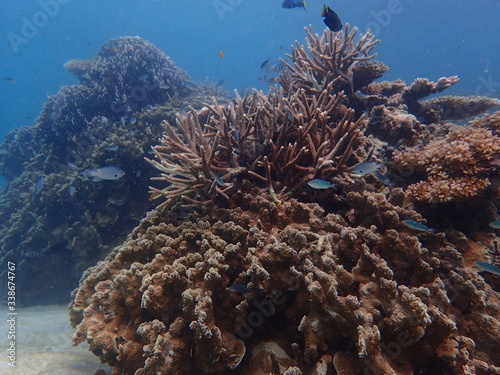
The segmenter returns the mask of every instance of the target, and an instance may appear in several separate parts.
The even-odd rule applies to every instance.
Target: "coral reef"
[[[421,100],[431,95],[438,93],[457,83],[459,79],[455,76],[443,77],[434,82],[421,78],[417,79],[407,87],[400,79],[393,82],[378,82],[372,83],[362,90],[364,95],[358,95],[357,99],[364,110],[369,112],[367,134],[374,134],[380,139],[394,145],[406,140],[415,141],[424,128],[423,124],[430,124],[437,123],[450,119],[458,120],[477,115],[500,105],[500,100],[491,98],[476,96],[461,97],[457,96],[441,96],[425,100]]]
[[[439,113],[458,99],[425,102],[424,98],[457,82],[456,76],[432,82],[420,78],[408,87],[402,81],[374,83],[386,68],[372,59],[371,51],[376,42],[371,34],[361,35],[355,43],[356,28],[339,33],[327,30],[319,37],[307,29],[306,47],[296,44],[280,80],[282,86],[264,94],[256,91],[223,104],[213,101],[201,109],[178,115],[175,127],[171,121],[164,122],[165,133],[149,162],[161,172],[151,189],[153,198],[161,202],[109,256],[84,273],[79,286],[73,293],[69,311],[72,326],[76,328],[73,344],[87,342],[93,354],[114,367],[113,374],[239,374],[243,375],[426,374],[500,374],[500,320],[499,285],[479,275],[473,261],[487,260],[484,248],[490,247],[494,237],[473,240],[452,229],[442,232],[424,227],[419,231],[406,225],[404,220],[425,221],[410,203],[404,191],[367,175],[354,179],[350,174],[360,162],[373,163],[373,157],[389,162],[388,170],[414,163],[415,179],[445,176],[447,182],[482,181],[498,171],[495,162],[500,142],[493,130],[498,114],[487,116],[464,128],[442,127],[422,123],[427,112]],[[421,144],[400,152],[388,147],[406,140]],[[327,180],[328,189],[316,190],[306,183],[315,178]]]
[[[115,246],[120,243],[151,207],[148,197],[148,184],[154,170],[143,160],[164,130],[161,122],[165,119],[174,120],[177,112],[188,103],[200,108],[199,103],[213,95],[209,88],[203,91],[186,89],[191,78],[164,54],[143,39],[123,37],[108,41],[93,59],[68,62],[64,67],[79,76],[80,84],[63,88],[46,102],[33,127],[17,129],[8,134],[0,147],[0,174],[8,181],[0,198],[0,257],[2,261],[2,272],[8,270],[4,262],[11,261],[18,265],[18,303],[25,305],[46,302],[66,301],[71,290],[75,287],[82,272],[107,254]],[[120,167],[126,174],[119,180],[94,182],[83,175],[82,171],[106,166]],[[0,298],[4,298],[7,290],[3,288]]]
[[[176,129],[166,122],[166,132],[159,145],[154,148],[158,160],[147,160],[162,172],[162,176],[154,179],[170,182],[165,189],[152,188],[156,197],[165,196],[167,200],[162,205],[174,205],[179,198],[186,203],[201,206],[221,195],[228,199],[227,193],[233,186],[231,180],[240,173],[249,174],[267,185],[274,198],[276,189],[301,190],[308,181],[314,178],[332,178],[348,170],[347,165],[352,153],[352,149],[360,143],[362,136],[359,129],[364,123],[363,117],[352,123],[353,111],[347,110],[342,114],[338,107],[343,95],[328,95],[328,88],[315,95],[306,95],[305,90],[300,90],[289,96],[284,96],[283,90],[273,90],[267,96],[255,91],[252,95],[243,99],[238,96],[226,106],[215,103],[199,113],[192,111],[184,116],[178,116]]]
[[[500,136],[494,133],[494,129],[500,128],[500,123],[497,115],[490,115],[477,119],[469,126],[452,127],[446,135],[434,138],[427,144],[408,148],[394,153],[394,168],[407,170],[407,181],[411,182],[406,191],[409,196],[416,201],[430,203],[438,203],[464,200],[481,195],[490,184],[490,177],[496,176],[500,168],[498,161],[500,154]]]
[[[269,374],[289,374],[292,370],[299,374],[401,374],[425,372],[435,374],[499,373],[500,360],[496,348],[500,343],[500,316],[499,295],[464,263],[463,253],[441,234],[425,233],[417,236],[401,223],[404,218],[420,219],[417,213],[401,208],[404,196],[400,189],[393,189],[387,197],[378,193],[347,193],[347,207],[329,215],[316,203],[302,203],[292,199],[277,204],[270,201],[266,191],[246,181],[233,196],[229,208],[208,207],[203,213],[174,226],[167,211],[152,211],[133,232],[127,241],[103,261],[86,272],[73,296],[70,312],[72,324],[77,327],[73,343],[88,342],[92,351],[103,361],[115,366],[114,374]]]
[[[352,93],[364,87],[376,79],[381,77],[388,68],[384,64],[371,60],[377,55],[370,52],[379,41],[369,32],[359,37],[356,42],[355,38],[358,30],[355,26],[352,30],[347,23],[343,32],[333,33],[326,28],[321,36],[313,35],[312,27],[306,28],[306,47],[297,42],[292,47],[291,54],[287,54],[291,61],[282,60],[286,68],[279,80],[286,92],[292,92],[300,88],[313,92],[321,92],[330,85],[330,92],[335,93],[342,91]]]

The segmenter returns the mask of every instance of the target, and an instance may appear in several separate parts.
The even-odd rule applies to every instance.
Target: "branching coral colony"
[[[437,83],[419,79],[408,88],[401,82],[379,84],[371,83],[385,68],[370,55],[376,40],[368,33],[354,42],[356,30],[348,27],[340,34],[327,30],[319,37],[308,28],[307,50],[297,43],[281,80],[282,88],[274,88],[266,95],[256,91],[244,98],[237,96],[228,105],[208,104],[204,109],[177,116],[177,126],[165,123],[166,131],[150,163],[161,171],[160,187],[152,188],[152,198],[165,198],[159,209],[151,211],[129,237],[104,260],[85,272],[71,299],[70,320],[76,330],[72,343],[88,342],[91,350],[104,362],[114,366],[113,374],[141,375],[154,374],[184,375],[188,374],[287,375],[381,374],[478,375],[500,374],[500,317],[498,286],[488,283],[473,267],[471,252],[482,245],[459,235],[409,228],[403,220],[423,220],[421,215],[407,206],[407,196],[399,186],[382,188],[366,179],[350,180],[348,174],[354,165],[366,160],[367,150],[383,143],[381,139],[365,137],[364,111],[375,117],[372,128],[390,118],[391,142],[412,138],[422,141],[424,124],[408,111],[406,92],[418,92],[410,100],[416,105],[433,90],[442,90],[457,81],[455,77],[439,79]],[[496,158],[478,145],[486,132],[495,143],[498,115],[477,120],[469,133],[449,133],[449,142],[473,151],[492,166]],[[331,188],[341,201],[334,213],[318,191],[314,192],[304,185],[315,177],[341,184],[341,189]],[[180,221],[169,212],[180,206],[207,207]],[[463,139],[476,134],[468,145]]]
[[[347,171],[353,150],[364,140],[360,130],[366,126],[363,115],[354,121],[354,111],[347,108],[343,103],[347,99],[341,91],[353,86],[356,68],[360,62],[365,62],[373,58],[369,53],[377,42],[371,34],[364,35],[355,43],[356,28],[349,32],[348,26],[343,34],[338,35],[325,31],[321,37],[312,35],[311,28],[307,29],[310,57],[298,42],[291,55],[294,66],[287,64],[288,69],[281,77],[282,89],[273,88],[268,95],[255,91],[245,99],[238,96],[225,107],[214,103],[201,112],[192,111],[187,115],[177,117],[177,129],[166,122],[166,134],[161,140],[161,145],[154,147],[157,160],[146,159],[163,173],[157,180],[166,180],[170,185],[164,189],[152,188],[154,197],[165,196],[167,200],[161,206],[171,205],[181,198],[187,205],[201,206],[214,198],[218,194],[226,198],[231,187],[232,178],[238,175],[252,176],[266,184],[274,200],[278,200],[274,192],[278,188],[298,191],[312,178],[330,179]],[[372,69],[364,68],[363,75],[378,78],[379,65],[372,63]]]
[[[267,184],[270,190],[274,191],[273,180],[280,188],[299,189],[311,178],[330,178],[347,170],[347,164],[353,149],[363,138],[359,128],[365,124],[362,117],[353,123],[353,111],[347,110],[339,120],[333,120],[338,114],[342,94],[332,95],[325,89],[318,96],[308,95],[301,88],[291,95],[285,97],[283,90],[275,89],[267,95],[254,91],[251,96],[244,98],[238,97],[225,107],[214,103],[198,114],[193,110],[185,116],[178,116],[177,129],[166,123],[166,134],[154,149],[158,160],[147,160],[164,173],[157,179],[169,181],[170,185],[164,189],[153,189],[154,194],[163,195],[168,199],[163,205],[169,205],[180,199],[191,205],[201,205],[214,198],[216,193],[228,199],[232,178],[245,173]]]

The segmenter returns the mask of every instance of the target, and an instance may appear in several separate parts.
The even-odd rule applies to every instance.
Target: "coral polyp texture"
[[[249,375],[422,374],[500,374],[500,285],[480,275],[473,261],[488,260],[485,249],[495,245],[493,233],[469,239],[454,229],[441,233],[422,224],[426,221],[412,206],[407,192],[364,173],[352,173],[362,164],[382,168],[382,160],[393,170],[396,163],[424,164],[418,178],[437,167],[436,176],[459,182],[462,176],[478,183],[492,173],[499,143],[493,129],[496,119],[493,115],[475,120],[471,126],[454,129],[449,125],[434,133],[422,114],[423,98],[457,83],[457,77],[441,78],[436,82],[417,80],[408,87],[402,81],[373,83],[385,68],[372,60],[373,35],[356,36],[356,30],[338,33],[327,30],[320,37],[307,30],[308,53],[298,42],[280,79],[282,86],[266,94],[256,91],[223,104],[211,100],[201,109],[178,115],[175,123],[164,121],[165,133],[147,161],[159,171],[151,186],[151,199],[159,202],[122,244],[95,266],[86,271],[73,295],[69,310],[75,344],[87,342],[91,351],[102,361],[114,366],[113,375],[169,374],[174,375],[233,374]],[[433,142],[461,150],[456,164],[452,154],[432,153]],[[397,153],[387,145],[404,141],[425,145]],[[435,114],[452,102],[448,99],[429,107]],[[315,189],[312,179],[320,179],[324,188]]]
[[[143,39],[136,37],[122,37],[105,42],[93,59],[70,61],[64,67],[78,76],[80,83],[62,88],[45,103],[33,127],[16,129],[9,133],[0,147],[0,173],[6,180],[0,199],[0,256],[3,273],[7,270],[6,261],[15,262],[18,266],[18,302],[23,305],[45,302],[53,303],[65,298],[77,284],[81,272],[109,253],[113,247],[122,242],[152,206],[148,198],[148,185],[154,170],[143,160],[164,130],[161,122],[165,119],[175,120],[175,115],[186,103],[201,108],[191,100],[200,91],[186,88],[191,81],[186,72],[176,66],[165,54]],[[119,180],[92,181],[85,173],[105,166],[119,168],[126,173]],[[5,297],[7,290],[1,289],[0,298]],[[204,95],[206,101],[210,96]]]
[[[248,181],[234,197],[230,208],[214,208],[179,225],[173,225],[166,211],[152,211],[123,245],[115,249],[107,259],[85,273],[79,289],[74,293],[70,311],[72,324],[77,327],[72,343],[88,342],[92,351],[103,361],[115,366],[114,374],[270,374],[285,374],[294,369],[304,374],[366,373],[395,374],[418,373],[425,370],[435,374],[497,373],[500,360],[496,348],[500,342],[498,294],[474,272],[465,267],[463,254],[441,234],[428,233],[417,236],[401,223],[401,219],[419,219],[418,213],[400,208],[405,194],[395,188],[387,197],[377,193],[348,193],[346,211],[329,215],[316,203],[301,203],[292,199],[277,205]],[[352,221],[348,224],[344,217],[348,210]]]
[[[464,200],[481,195],[491,183],[490,179],[497,178],[500,167],[498,161],[500,157],[500,138],[498,130],[500,125],[498,114],[490,115],[475,120],[468,126],[453,127],[446,135],[434,139],[426,145],[411,147],[404,151],[395,153],[394,157],[395,167],[407,170],[412,173],[407,179],[412,180],[412,175],[421,180],[408,186],[407,194],[415,200],[428,203],[438,203]]]

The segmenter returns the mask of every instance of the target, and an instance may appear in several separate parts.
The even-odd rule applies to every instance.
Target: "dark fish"
[[[10,83],[15,83],[18,82],[14,79],[10,77],[4,77],[4,81]]]
[[[219,80],[216,84],[216,86],[222,86],[226,84],[226,80],[224,79]]]
[[[227,287],[227,289],[234,293],[238,293],[242,294],[247,292],[248,291],[248,287],[244,284],[240,283],[233,283],[233,284]]]
[[[268,64],[269,64],[270,58],[269,58],[263,62],[260,67],[260,69],[265,69]]]
[[[377,180],[386,185],[391,186],[392,184],[388,177],[381,173],[375,173],[374,175]]]
[[[297,8],[301,8],[306,9],[307,4],[306,4],[305,0],[284,0],[282,4],[282,8],[288,8],[286,9]]]
[[[342,28],[342,24],[340,19],[336,13],[331,8],[326,5],[323,5],[323,10],[321,16],[325,17],[324,22],[331,31],[336,32],[340,31]]]

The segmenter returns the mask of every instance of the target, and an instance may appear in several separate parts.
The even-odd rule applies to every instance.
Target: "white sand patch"
[[[71,340],[74,330],[70,327],[67,311],[67,306],[40,306],[21,309],[17,309],[16,322],[16,368],[9,367],[9,359],[7,355],[10,343],[7,334],[8,326],[7,321],[8,317],[5,306],[0,306],[0,346],[1,350],[0,365],[0,375],[81,375],[92,375],[96,369],[105,369],[106,373],[110,374],[110,368],[99,363],[99,359],[89,352],[87,344],[81,344],[76,347],[72,346]]]

